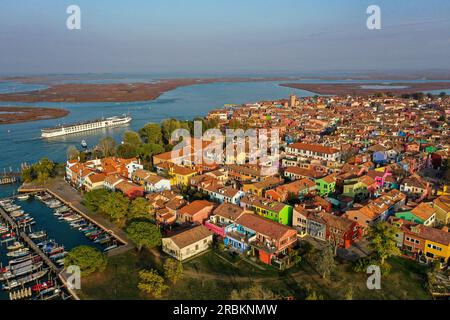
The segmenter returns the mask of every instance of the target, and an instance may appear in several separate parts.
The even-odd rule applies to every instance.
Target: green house
[[[424,220],[420,218],[415,215],[410,211],[404,211],[406,212],[401,212],[395,213],[395,217],[398,218],[409,221],[419,224],[423,224]]]
[[[248,196],[241,199],[241,206],[249,209],[253,211],[257,214],[263,217],[279,223],[285,225],[291,225],[292,223],[293,207],[289,205],[261,197],[256,196],[252,195],[253,196]]]
[[[334,192],[335,191],[336,181],[336,174],[332,174],[325,177],[318,179],[315,180],[316,185],[316,189],[319,195],[322,196],[327,196]]]
[[[364,199],[368,197],[369,192],[368,191],[368,186],[364,183],[362,182],[358,179],[350,179],[352,180],[348,180],[344,181],[343,190],[343,195],[348,196],[354,199],[356,198],[360,199]]]

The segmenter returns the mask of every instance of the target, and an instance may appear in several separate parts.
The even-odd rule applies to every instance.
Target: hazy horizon
[[[449,72],[448,61],[450,54],[450,2],[446,0],[419,1],[353,0],[331,0],[319,3],[312,0],[271,0],[263,2],[255,0],[240,1],[234,0],[198,0],[191,2],[180,0],[136,0],[131,4],[120,1],[54,0],[0,0],[0,41],[2,48],[0,55],[0,75],[29,74],[139,74],[160,73],[237,74],[241,73],[256,74],[359,72],[419,72],[424,71]],[[382,30],[367,30],[367,7],[373,4],[381,7]],[[81,30],[66,29],[67,6],[77,4],[81,9]]]

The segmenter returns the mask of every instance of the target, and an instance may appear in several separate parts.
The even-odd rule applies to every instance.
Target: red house
[[[130,199],[134,199],[138,197],[143,197],[144,195],[144,188],[135,184],[131,183],[127,181],[122,181],[115,186],[115,189],[121,191],[124,195]]]

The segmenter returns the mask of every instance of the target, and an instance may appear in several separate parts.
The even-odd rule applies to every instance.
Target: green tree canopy
[[[158,227],[150,222],[143,221],[141,222],[133,222],[125,229],[130,238],[137,246],[139,251],[144,247],[148,248],[152,248],[161,245],[161,233]]]
[[[121,143],[117,148],[117,149],[116,153],[118,157],[129,159],[130,158],[137,157],[138,155],[138,147],[134,145],[127,143]]]
[[[125,219],[127,215],[130,203],[128,199],[122,194],[118,192],[110,192],[99,205],[99,212],[103,214],[108,216],[113,222],[119,223]]]
[[[153,295],[156,298],[161,298],[164,291],[168,289],[168,286],[164,282],[164,278],[158,274],[156,270],[153,269],[149,270],[141,270],[138,275],[139,277],[138,288],[145,293]]]
[[[272,292],[271,290],[264,288],[259,284],[256,284],[246,289],[238,290],[234,289],[231,293],[230,298],[230,300],[280,300],[281,298],[282,297]]]
[[[76,160],[78,157],[80,152],[79,151],[75,146],[71,145],[67,148],[67,159],[70,160]]]
[[[318,253],[314,263],[316,269],[321,275],[324,279],[329,277],[336,266],[334,258],[334,251],[331,245],[327,245],[325,248]]]
[[[167,144],[171,142],[171,136],[173,131],[177,129],[186,129],[190,131],[190,128],[188,122],[182,122],[176,119],[165,119],[167,120],[163,120],[161,124],[164,142],[165,143]]]
[[[56,175],[56,165],[52,161],[47,158],[42,158],[40,161],[34,164],[30,167],[22,171],[22,176],[25,182],[30,182],[36,180],[41,183],[45,183],[48,179]]]
[[[148,217],[149,206],[148,202],[145,198],[139,197],[132,201],[129,208],[128,217],[130,219],[145,217]]]
[[[137,151],[139,155],[139,156],[144,162],[149,164],[153,164],[153,156],[164,152],[165,151],[163,146],[158,144],[152,143],[147,143],[140,146]]]
[[[139,134],[143,141],[148,144],[154,144],[161,145],[163,142],[162,129],[160,124],[154,123],[149,123],[139,130]]]
[[[400,254],[400,250],[396,244],[396,234],[399,232],[397,227],[386,222],[381,222],[373,225],[369,230],[367,238],[369,241],[369,245],[371,249],[375,252],[382,265],[384,264],[385,260],[391,256]]]
[[[104,271],[107,265],[107,259],[105,255],[97,249],[93,247],[89,246],[79,246],[74,248],[69,252],[65,258],[65,266],[75,265],[80,267],[81,273],[83,275],[88,275],[99,270],[100,272]]]
[[[126,131],[123,136],[123,144],[128,144],[134,146],[135,148],[139,147],[142,143],[142,141],[138,133],[133,131]]]
[[[111,137],[109,136],[101,139],[100,140],[98,144],[98,148],[101,152],[104,158],[105,157],[113,156],[115,152],[116,146],[115,140]]]
[[[164,275],[168,280],[174,284],[179,280],[182,278],[183,272],[183,268],[182,263],[171,258],[170,258],[165,261],[164,266]]]
[[[101,188],[103,189],[97,189],[86,193],[83,198],[83,205],[85,205],[90,211],[94,212],[98,212],[101,204],[105,202],[110,192],[105,189]]]

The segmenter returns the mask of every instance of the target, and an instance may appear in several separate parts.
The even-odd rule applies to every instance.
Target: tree
[[[324,279],[329,277],[336,266],[334,258],[334,254],[332,246],[328,244],[322,251],[320,251],[316,258],[314,262],[316,270],[319,272]]]
[[[314,291],[310,293],[306,296],[305,300],[323,300],[323,297],[320,295],[319,295]]]
[[[36,180],[41,183],[45,183],[48,179],[49,178],[54,176],[55,174],[55,165],[52,161],[47,158],[43,158],[37,163],[33,164],[29,170],[26,170],[24,174],[24,178],[25,178],[27,182],[32,182],[30,181]]]
[[[137,152],[139,156],[144,162],[152,165],[153,163],[153,156],[164,152],[165,150],[163,146],[158,144],[152,143],[147,143],[142,145],[138,148]]]
[[[346,301],[347,300],[353,300],[353,287],[350,285],[345,293],[344,297]]]
[[[67,148],[67,159],[70,160],[74,160],[78,158],[80,152],[79,151],[75,146],[71,145]]]
[[[185,129],[189,131],[190,130],[189,125],[187,122],[180,122],[179,120],[175,119],[165,119],[167,120],[163,120],[161,124],[162,128],[162,132],[165,145],[166,144],[172,143],[171,138],[172,132],[177,129]]]
[[[113,222],[119,223],[125,219],[127,215],[130,203],[128,199],[122,194],[118,192],[110,192],[100,204],[99,207],[99,212],[108,216]]]
[[[105,137],[101,139],[98,144],[98,147],[104,157],[108,157],[114,155],[115,149],[116,149],[116,145],[115,140],[111,137]]]
[[[134,145],[127,143],[121,143],[117,148],[117,149],[116,153],[118,157],[125,158],[127,159],[132,158],[138,156],[138,147]]]
[[[141,270],[138,275],[139,279],[138,288],[145,293],[153,295],[156,298],[161,298],[164,291],[168,289],[168,286],[164,283],[164,279],[158,274],[156,270],[150,269],[152,270]]]
[[[238,290],[234,289],[231,293],[230,298],[232,300],[280,300],[281,296],[278,295],[271,291],[271,290],[263,288],[260,284],[256,284],[246,289]]]
[[[128,144],[134,146],[135,148],[139,147],[142,143],[141,139],[138,133],[133,131],[127,131],[124,133],[123,140],[123,144]]]
[[[170,258],[165,261],[164,266],[164,276],[170,281],[174,284],[179,280],[181,279],[183,272],[183,268],[182,263],[173,259]]]
[[[107,259],[105,255],[97,249],[93,247],[89,246],[79,246],[74,248],[69,252],[65,258],[65,265],[68,266],[72,265],[79,266],[82,275],[88,275],[92,273],[97,271],[101,272],[104,271],[107,265]]]
[[[136,218],[147,217],[148,216],[149,206],[148,202],[145,198],[139,197],[132,201],[129,208],[128,217],[130,219]]]
[[[126,228],[126,232],[127,232],[130,238],[137,246],[139,251],[144,247],[151,248],[161,245],[161,232],[157,226],[149,222],[141,221],[143,222],[133,222]]]
[[[396,244],[396,234],[399,232],[397,227],[386,222],[381,222],[373,225],[369,230],[368,236],[369,244],[370,248],[375,252],[382,265],[384,265],[385,260],[391,256],[400,254],[400,250]]]
[[[83,205],[85,205],[90,211],[95,212],[95,213],[99,211],[100,205],[105,202],[110,192],[105,189],[97,189],[86,193],[83,198]]]
[[[139,130],[139,134],[142,139],[145,143],[161,145],[163,142],[162,129],[160,124],[154,123],[149,123]]]
[[[29,183],[27,182],[32,182],[34,179],[33,175],[33,171],[32,167],[29,167],[22,170],[22,177],[23,181]]]

